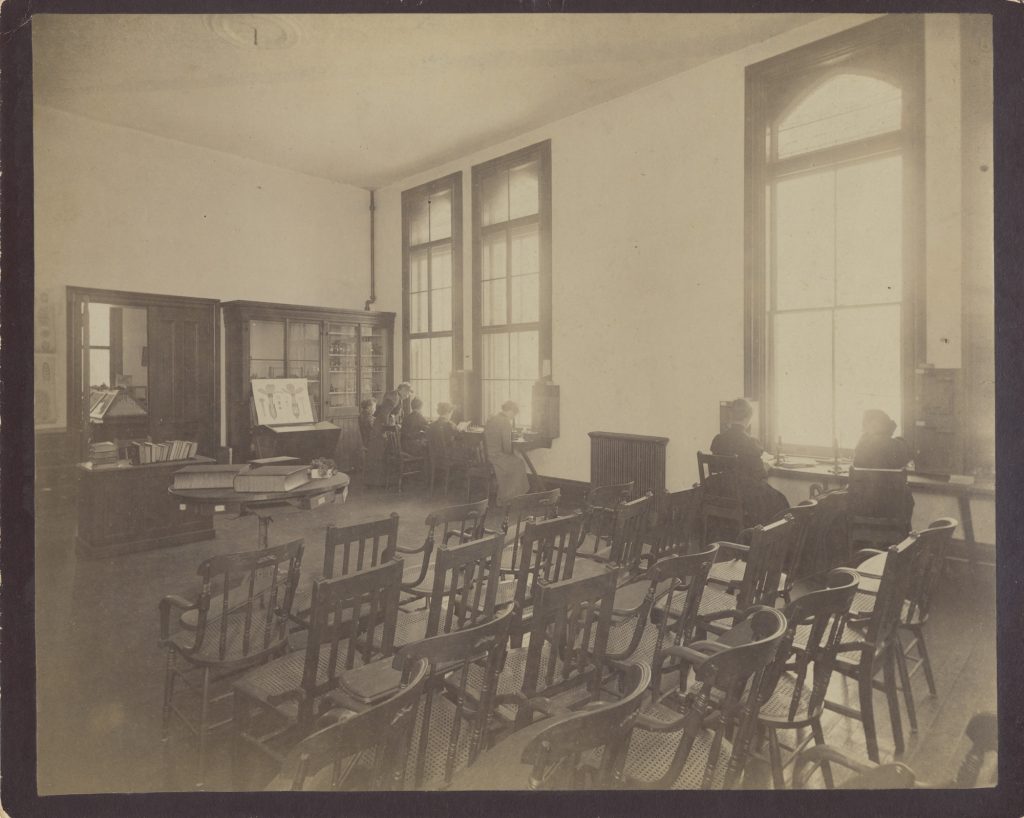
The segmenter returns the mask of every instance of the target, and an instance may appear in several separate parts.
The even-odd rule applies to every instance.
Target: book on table
[[[234,481],[239,471],[243,468],[243,464],[224,465],[218,464],[189,466],[175,472],[173,487],[177,489],[229,489],[234,487]]]
[[[240,492],[287,492],[299,487],[310,481],[309,466],[301,464],[290,464],[292,465],[265,466],[254,469],[248,466],[244,467],[236,476],[234,482],[234,490]]]

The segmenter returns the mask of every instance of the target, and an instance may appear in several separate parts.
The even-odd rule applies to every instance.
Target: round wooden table
[[[340,493],[342,502],[346,499],[350,480],[347,474],[338,472],[330,477],[314,479],[290,491],[284,492],[239,492],[232,489],[177,489],[172,487],[167,490],[179,500],[179,509],[206,512],[237,510],[238,516],[255,515],[259,521],[258,538],[259,548],[266,548],[269,542],[269,527],[273,511],[289,507],[305,510],[311,510],[329,502],[334,502]]]

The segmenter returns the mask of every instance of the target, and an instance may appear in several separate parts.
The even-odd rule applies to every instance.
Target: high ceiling
[[[41,14],[32,18],[35,102],[96,119],[362,187],[376,188],[532,129],[806,23],[821,15],[780,14],[394,15],[105,15]]]

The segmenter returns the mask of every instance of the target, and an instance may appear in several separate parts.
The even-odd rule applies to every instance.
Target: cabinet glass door
[[[288,321],[288,378],[307,378],[310,400],[318,416],[321,408],[321,322]]]
[[[387,389],[387,368],[388,360],[387,337],[386,331],[382,328],[377,327],[361,326],[360,390],[361,398],[373,397],[379,402]]]
[[[251,320],[250,325],[250,379],[278,378],[285,376],[285,321]]]
[[[357,378],[358,328],[355,324],[328,323],[327,358],[328,364],[325,420],[335,422],[342,417],[350,415],[358,406]]]

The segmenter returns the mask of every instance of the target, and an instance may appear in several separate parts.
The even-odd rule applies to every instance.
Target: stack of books
[[[90,444],[90,460],[94,466],[109,465],[116,465],[118,461],[118,449],[116,443],[112,442],[97,442]]]
[[[299,487],[310,481],[309,466],[302,464],[255,466],[251,464],[241,469],[234,479],[234,490],[238,492],[287,492]]]
[[[173,488],[178,489],[228,489],[233,488],[235,477],[244,466],[240,464],[231,464],[225,465],[212,464],[208,465],[195,465],[186,467],[174,473],[173,478]]]
[[[134,465],[189,459],[195,456],[198,445],[196,441],[172,440],[159,443],[147,441],[133,441],[128,447],[128,458]]]

